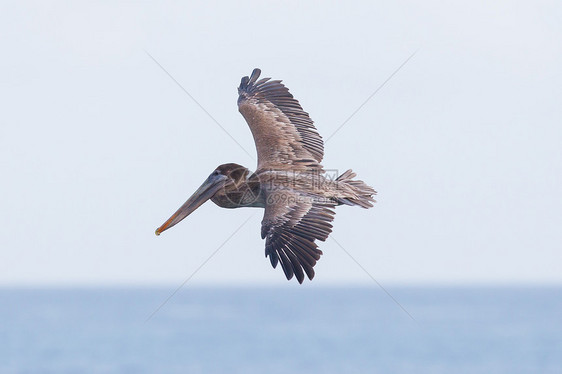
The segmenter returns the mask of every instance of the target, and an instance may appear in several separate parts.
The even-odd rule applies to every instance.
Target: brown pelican
[[[316,240],[325,241],[331,232],[335,206],[345,204],[368,208],[373,206],[375,190],[359,180],[354,180],[355,174],[350,169],[336,178],[330,178],[320,163],[323,157],[323,142],[309,116],[280,80],[259,79],[261,69],[254,69],[250,77],[243,77],[239,88],[238,109],[246,120],[253,134],[258,156],[257,169],[253,174],[246,168],[237,164],[229,163],[218,166],[195,193],[156,231],[157,235],[178,223],[209,199],[219,206],[224,208],[257,207],[265,208],[261,231],[262,239],[266,239],[265,252],[274,268],[280,263],[288,280],[295,276],[299,283],[303,282],[305,273],[311,281],[315,275],[314,268],[322,253],[317,247]]]

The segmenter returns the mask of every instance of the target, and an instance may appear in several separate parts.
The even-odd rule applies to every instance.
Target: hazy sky
[[[315,122],[320,134],[327,138],[417,49],[415,56],[325,144],[324,167],[342,171],[352,168],[379,192],[375,209],[338,207],[332,236],[382,284],[405,283],[562,282],[562,6],[560,2],[349,2],[332,5],[316,2],[158,2],[135,5],[129,2],[2,2],[0,6],[0,150],[0,284],[181,283],[248,218],[252,217],[193,278],[192,283],[219,282],[288,285],[280,268],[273,270],[264,256],[264,243],[260,237],[261,209],[224,210],[209,202],[177,226],[156,238],[153,230],[169,217],[220,163],[236,162],[255,170],[253,138],[236,105],[239,79],[259,66],[265,76],[283,80]],[[320,245],[325,254],[316,266],[315,284],[373,282],[330,238]],[[248,156],[148,55],[148,51],[253,157]]]

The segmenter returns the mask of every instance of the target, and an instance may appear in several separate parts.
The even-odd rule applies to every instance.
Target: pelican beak
[[[221,174],[216,175],[211,174],[207,179],[197,190],[166,222],[156,229],[155,234],[157,235],[175,225],[188,216],[205,202],[212,197],[222,188],[223,188],[227,177]]]

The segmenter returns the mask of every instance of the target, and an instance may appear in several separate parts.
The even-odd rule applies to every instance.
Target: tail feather
[[[344,196],[338,198],[338,202],[341,204],[352,205],[356,205],[366,209],[372,207],[376,201],[373,197],[377,192],[371,187],[361,180],[352,180],[357,175],[350,169],[349,169],[337,178],[336,181],[343,184],[343,188]]]

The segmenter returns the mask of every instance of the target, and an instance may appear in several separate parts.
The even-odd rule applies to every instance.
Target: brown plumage
[[[288,165],[292,169],[304,170],[322,168],[319,164],[323,157],[323,142],[308,114],[302,108],[297,100],[290,94],[288,89],[278,80],[271,80],[264,78],[258,81],[261,71],[255,68],[250,78],[244,76],[238,89],[239,96],[238,103],[239,110],[246,120],[253,134],[258,155],[258,169],[274,169],[279,168],[286,169]]]
[[[255,68],[250,77],[243,77],[238,89],[239,95],[238,102],[239,110],[246,120],[254,137],[258,156],[258,165],[255,173],[250,173],[247,168],[233,163],[220,165],[186,203],[156,231],[157,235],[176,224],[209,199],[219,206],[227,208],[250,207],[265,207],[261,236],[266,240],[265,252],[274,268],[280,263],[288,280],[295,276],[301,284],[306,276],[312,280],[315,274],[314,267],[322,254],[315,241],[325,241],[331,232],[335,206],[345,204],[368,208],[372,206],[376,192],[362,181],[352,179],[356,176],[350,169],[335,179],[328,178],[320,163],[323,157],[323,142],[308,114],[280,81],[267,78],[259,79],[261,71]]]

